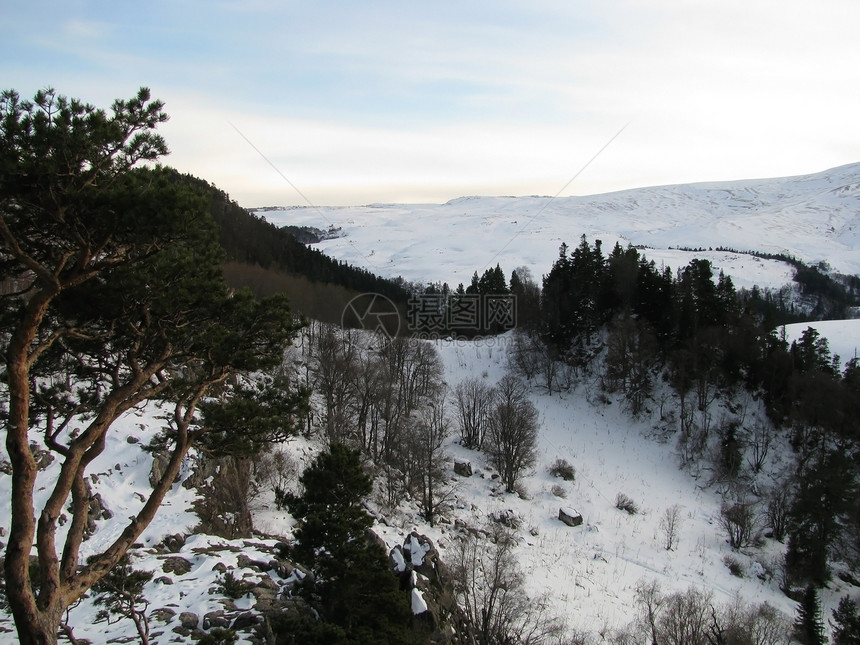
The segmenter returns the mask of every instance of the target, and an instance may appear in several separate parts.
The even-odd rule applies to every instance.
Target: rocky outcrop
[[[191,476],[183,482],[183,486],[196,489],[201,494],[194,506],[195,511],[200,519],[200,524],[195,531],[232,539],[252,536],[253,528],[251,514],[249,509],[250,463],[248,459],[232,457],[200,458],[196,462]]]
[[[431,539],[413,531],[404,541],[402,545],[396,545],[390,552],[389,557],[392,567],[401,580],[401,589],[410,594],[410,600],[413,613],[414,628],[424,633],[431,632],[431,642],[441,644],[453,642],[454,631],[452,627],[458,611],[454,594],[452,577],[440,559],[439,554]]]

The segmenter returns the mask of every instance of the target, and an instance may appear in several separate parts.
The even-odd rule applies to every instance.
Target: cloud
[[[164,130],[174,154],[167,161],[214,182],[244,203],[300,203],[281,179],[228,125],[233,122],[286,174],[322,204],[410,198],[444,200],[463,194],[553,194],[628,120],[633,123],[569,189],[576,194],[644,185],[809,172],[860,159],[860,134],[857,130],[860,43],[852,31],[860,21],[860,5],[852,0],[719,1],[613,0],[597,3],[487,1],[422,4],[392,2],[199,2],[155,3],[145,10],[119,5],[88,11],[66,5],[51,12],[32,6],[11,12],[0,32],[0,66],[6,79],[38,87],[63,81],[60,91],[105,105],[145,84],[166,101],[171,120]]]

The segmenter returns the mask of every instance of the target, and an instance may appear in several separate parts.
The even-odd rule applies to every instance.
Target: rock
[[[582,515],[572,508],[564,507],[559,509],[558,519],[567,525],[573,527],[581,525],[583,523],[583,519]]]
[[[176,575],[182,575],[186,574],[191,570],[192,566],[191,562],[179,556],[170,556],[165,558],[161,569],[166,573],[173,573]]]
[[[271,568],[269,562],[265,562],[253,559],[244,554],[240,553],[237,557],[237,564],[239,568],[248,568],[260,572],[266,572]]]
[[[183,487],[196,489],[199,494],[192,506],[200,521],[196,531],[231,539],[253,536],[253,524],[248,502],[250,498],[249,488],[251,479],[251,461],[246,458],[228,456],[213,458],[200,455],[195,459],[192,474],[181,483]]]
[[[38,446],[38,444],[31,442],[30,447],[38,470],[45,470],[55,459],[54,454],[49,450],[43,449]]]
[[[245,612],[236,617],[236,618],[230,626],[231,629],[240,630],[255,626],[259,623],[259,617],[255,614],[251,612]]]
[[[128,435],[126,439],[127,443],[132,444],[136,444],[140,441],[137,437],[132,435]]]
[[[176,615],[176,611],[170,608],[166,607],[162,607],[153,610],[150,614],[150,618],[157,621],[162,622],[168,622]]]
[[[512,529],[519,529],[523,522],[522,519],[511,509],[506,509],[504,510],[495,511],[489,514],[490,520]]]
[[[161,479],[165,472],[170,459],[170,453],[165,450],[159,450],[153,453],[153,462],[150,470],[149,479],[149,483],[154,488]]]
[[[445,616],[454,616],[457,612],[452,576],[439,557],[439,554],[431,539],[414,531],[404,538],[403,545],[397,545],[390,551],[390,561],[401,582],[401,591],[409,594],[413,617],[413,627],[421,632],[433,634],[428,642],[442,644],[452,643],[455,630],[441,619]]]
[[[365,537],[366,541],[370,544],[375,544],[384,552],[388,550],[387,544],[385,542],[376,532],[369,528],[365,530]]]
[[[174,553],[179,552],[185,543],[185,536],[179,533],[167,536],[163,539],[162,543],[167,550]]]
[[[197,627],[199,620],[198,615],[192,612],[182,612],[179,617],[179,620],[182,627],[186,629],[194,629]]]
[[[95,519],[110,519],[113,517],[113,513],[108,509],[106,507],[100,494],[96,493],[90,497],[88,514]]]
[[[173,583],[173,579],[168,576],[161,576],[159,577],[154,579],[154,582],[156,582],[167,585],[172,585]]]
[[[454,472],[458,475],[465,477],[471,477],[473,473],[471,463],[467,461],[455,461],[454,466]]]
[[[224,610],[215,610],[205,614],[203,620],[203,629],[208,630],[212,628],[226,628],[230,627],[230,620],[225,615]]]

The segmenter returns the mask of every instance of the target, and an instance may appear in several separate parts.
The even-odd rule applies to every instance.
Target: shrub
[[[616,496],[615,503],[615,507],[620,510],[626,511],[629,515],[634,515],[639,512],[639,508],[635,501],[625,494],[619,492]]]
[[[237,642],[238,636],[234,630],[215,627],[200,638],[197,642],[198,645],[232,645]]]
[[[226,596],[233,599],[238,599],[243,597],[247,593],[248,589],[245,583],[240,579],[236,578],[232,571],[227,571],[220,579],[220,589],[223,593]]]
[[[549,471],[552,476],[561,478],[566,481],[575,481],[575,468],[565,459],[559,458],[549,467]]]
[[[566,498],[567,492],[565,488],[559,484],[554,484],[551,489],[552,494],[557,497],[562,498]]]
[[[737,558],[730,554],[728,554],[723,558],[723,562],[727,567],[732,575],[739,578],[744,578],[744,568],[741,562]]]

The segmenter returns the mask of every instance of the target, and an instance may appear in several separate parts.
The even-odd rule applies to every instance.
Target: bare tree
[[[494,396],[494,389],[480,378],[474,377],[459,382],[455,387],[453,394],[453,400],[456,406],[460,431],[460,442],[465,448],[478,449],[482,448],[487,423],[487,419]]]
[[[636,584],[636,600],[643,614],[642,619],[646,623],[649,634],[651,645],[658,645],[658,637],[657,626],[660,612],[664,603],[665,599],[661,592],[659,584],[656,580],[647,581],[641,580]]]
[[[767,505],[765,511],[765,518],[768,524],[772,528],[774,538],[781,542],[784,541],[788,528],[789,517],[791,508],[791,499],[790,488],[788,482],[781,482],[772,488],[767,497]]]
[[[758,420],[753,426],[748,433],[747,442],[749,449],[748,463],[753,468],[754,472],[759,473],[763,467],[771,445],[773,431],[770,425],[765,421]]]
[[[665,509],[660,522],[660,527],[662,532],[664,548],[667,550],[672,550],[677,546],[682,522],[681,511],[681,507],[676,504]]]
[[[766,602],[759,605],[747,605],[737,598],[732,602],[725,604],[720,612],[723,642],[732,645],[788,645],[791,641],[791,621],[783,614]]]
[[[373,374],[373,391],[369,409],[371,454],[382,470],[386,495],[385,504],[395,505],[407,490],[422,490],[422,495],[433,491],[419,484],[427,473],[436,468],[439,461],[443,431],[447,433],[447,421],[442,414],[444,398],[441,394],[443,372],[440,358],[433,344],[419,339],[395,338],[381,348]],[[435,495],[428,496],[430,508],[436,505]],[[440,406],[435,412],[432,405],[438,402]],[[435,484],[436,474],[429,484]]]
[[[400,452],[402,468],[407,489],[420,500],[422,514],[427,522],[433,525],[438,506],[449,497],[443,483],[447,458],[443,445],[450,432],[450,425],[445,413],[446,390],[441,384],[437,392],[429,398],[428,403],[414,414],[414,420],[404,434]]]
[[[634,629],[647,634],[649,645],[786,645],[790,642],[791,624],[787,617],[768,604],[747,605],[738,598],[719,607],[714,604],[711,592],[693,588],[664,596],[656,580],[637,582],[635,598],[641,614],[639,620],[642,626]],[[635,638],[615,640],[620,643],[642,643],[642,638]]]
[[[357,372],[357,352],[355,346],[333,325],[320,323],[318,332],[314,337],[314,350],[316,361],[314,387],[322,395],[325,406],[323,414],[327,439],[333,443],[344,443],[353,423],[351,410],[354,393],[352,384]]]
[[[472,536],[464,538],[455,544],[451,567],[455,582],[454,591],[458,606],[462,608],[468,634],[468,642],[478,645],[494,645],[503,643],[514,645],[538,645],[557,641],[564,631],[564,625],[560,619],[549,614],[549,603],[545,597],[529,598],[525,592],[522,573],[519,569],[513,550],[515,545],[513,536],[500,527],[495,526],[492,541],[483,542]]]
[[[530,381],[540,370],[540,354],[541,350],[539,346],[542,342],[536,332],[522,327],[517,327],[511,335],[512,347],[508,354],[509,369],[515,373],[520,375]]]
[[[486,447],[490,462],[499,472],[508,492],[514,492],[516,483],[522,473],[534,464],[536,457],[536,448],[538,429],[538,414],[536,409],[528,398],[526,388],[522,381],[511,375],[505,375],[496,386],[495,402],[489,414]]]
[[[754,537],[756,516],[754,504],[744,501],[740,501],[732,504],[723,503],[721,507],[719,523],[726,533],[730,546],[734,549],[740,549],[749,545]]]
[[[659,645],[709,645],[708,635],[712,616],[712,596],[711,592],[702,591],[695,588],[691,588],[686,591],[673,594],[666,598],[658,623]]]

